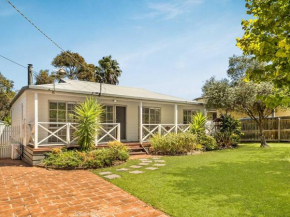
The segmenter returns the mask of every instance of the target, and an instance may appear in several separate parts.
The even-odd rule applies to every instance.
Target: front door
[[[117,106],[116,109],[116,123],[120,123],[120,134],[121,140],[126,140],[126,107]]]

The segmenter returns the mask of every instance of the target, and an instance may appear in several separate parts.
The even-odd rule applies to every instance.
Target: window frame
[[[183,109],[182,118],[183,125],[184,124],[190,124],[191,122],[191,118],[195,112],[196,113],[200,111],[201,110],[193,109]],[[185,119],[185,112],[187,112],[186,118],[186,122]],[[188,115],[188,112],[192,113],[190,114],[192,115]]]
[[[142,123],[145,124],[161,124],[161,107],[155,107],[145,106],[143,107],[142,108]],[[158,109],[159,111],[159,121],[156,121],[156,112],[155,115],[155,119],[154,123],[152,123],[150,118],[151,116],[150,110],[151,112],[151,110],[155,110]],[[149,109],[148,118],[149,116],[148,123],[146,123],[145,118],[145,109]]]

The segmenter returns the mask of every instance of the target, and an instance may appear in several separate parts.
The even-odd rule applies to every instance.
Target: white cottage
[[[188,124],[193,113],[204,110],[203,104],[195,101],[190,101],[176,97],[157,93],[143,89],[137,88],[91,82],[71,80],[65,79],[56,84],[34,85],[29,85],[22,88],[18,93],[12,102],[11,107],[12,126],[20,126],[20,132],[21,140],[25,148],[24,154],[29,154],[31,159],[36,161],[40,159],[34,156],[52,147],[59,146],[70,146],[76,144],[76,139],[73,135],[76,125],[72,117],[73,109],[77,103],[85,101],[87,96],[94,96],[105,107],[105,112],[101,127],[101,131],[95,141],[95,145],[100,145],[112,140],[117,140],[126,143],[137,143],[141,145],[149,139],[154,133],[165,134],[172,132],[184,132],[188,130]]]

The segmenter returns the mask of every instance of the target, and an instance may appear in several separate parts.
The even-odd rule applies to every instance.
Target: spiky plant
[[[199,112],[192,116],[192,119],[190,125],[190,130],[192,133],[197,135],[197,137],[199,137],[204,134],[205,134],[206,125],[207,119],[207,117],[200,112]]]
[[[103,112],[103,110],[102,105],[97,102],[95,98],[91,97],[88,97],[85,102],[81,103],[76,106],[75,107],[74,111],[76,120],[78,124],[77,126],[77,130],[75,132],[75,136],[79,137],[78,138],[78,143],[81,150],[88,150],[93,147],[95,138],[97,135],[97,131],[100,126],[101,116]]]

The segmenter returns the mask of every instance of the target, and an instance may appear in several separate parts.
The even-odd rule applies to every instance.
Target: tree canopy
[[[8,117],[10,116],[10,104],[15,95],[15,93],[13,90],[14,86],[14,82],[10,80],[3,76],[1,72],[0,73],[0,119],[1,121],[9,119]]]
[[[56,56],[52,61],[52,65],[58,69],[55,73],[55,77],[53,76],[49,76],[47,72],[43,72],[37,77],[38,84],[42,84],[46,82],[51,82],[51,79],[57,79],[59,80],[63,78],[69,78],[69,79],[86,81],[95,82],[100,82],[117,85],[119,82],[118,77],[122,76],[121,75],[122,71],[117,60],[113,60],[111,55],[103,57],[102,59],[98,61],[98,66],[91,64],[87,63],[84,58],[80,54],[69,51],[65,51]]]
[[[103,79],[104,83],[111,84],[115,84],[115,85],[119,83],[118,77],[120,77],[122,72],[122,71],[119,66],[119,63],[115,60],[112,59],[111,54],[110,56],[106,56],[99,60],[99,66],[96,67],[96,74],[97,78],[98,76],[102,77],[102,75],[104,75]]]
[[[290,81],[290,6],[290,0],[246,0],[247,14],[251,15],[254,19],[244,20],[242,22],[244,33],[243,37],[237,39],[237,46],[242,49],[245,55],[250,55],[258,61],[266,63],[265,70],[252,70],[247,73],[250,79],[256,81],[270,81],[274,83],[276,87],[281,87],[289,89]]]
[[[36,76],[35,78],[36,80],[35,84],[37,85],[46,84],[52,84],[54,81],[56,77],[55,74],[51,74],[50,75],[49,70],[40,70],[40,71]]]
[[[249,81],[245,82],[242,75],[247,69],[251,70],[252,66],[259,65],[260,68],[264,65],[243,57],[238,58],[234,57],[234,63],[231,57],[229,61],[229,68],[228,73],[230,78],[232,77],[235,79],[231,80],[226,79],[218,80],[212,78],[207,81],[203,87],[203,95],[206,99],[206,108],[218,109],[227,113],[232,112],[244,113],[246,114],[257,123],[260,131],[261,142],[261,146],[267,146],[265,139],[263,127],[264,120],[270,115],[271,115],[274,109],[280,106],[284,106],[283,101],[279,100],[271,100],[274,98],[280,97],[282,98],[286,96],[284,92],[277,88],[275,88],[273,84],[269,82],[254,83],[253,81]],[[242,77],[238,81],[236,77]]]

